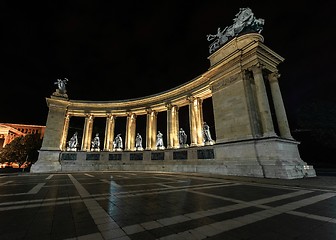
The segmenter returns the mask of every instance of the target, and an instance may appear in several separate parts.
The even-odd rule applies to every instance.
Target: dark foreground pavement
[[[315,178],[288,180],[214,176],[193,174],[154,173],[136,172],[87,172],[85,173],[40,174],[25,173],[0,175],[0,239],[31,239],[35,240],[58,239],[134,239],[138,240],[165,239],[253,239],[264,240],[283,239],[322,240],[336,239],[336,177],[326,176],[319,176]]]

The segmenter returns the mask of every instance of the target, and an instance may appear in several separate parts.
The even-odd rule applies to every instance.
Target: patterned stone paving
[[[297,186],[296,180],[259,180],[247,181],[242,178],[211,177],[194,174],[182,174],[138,172],[85,172],[81,173],[71,173],[0,175],[0,240],[25,239],[90,239],[94,240],[105,239],[133,240],[170,239],[298,239],[306,240],[319,239],[336,239],[336,192],[334,186],[327,188],[318,185],[315,180],[313,187],[305,186],[305,182],[313,180],[305,179],[299,180],[304,187]]]

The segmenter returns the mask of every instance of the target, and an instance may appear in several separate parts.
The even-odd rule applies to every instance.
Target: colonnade
[[[251,95],[255,96],[255,104],[249,108],[255,109],[256,116],[251,116],[252,133],[252,137],[272,137],[277,136],[271,114],[270,102],[267,93],[265,83],[267,83],[264,78],[263,66],[259,64],[245,70],[245,74],[251,73],[252,77],[249,83],[254,85]],[[102,150],[107,151],[113,151],[113,142],[115,135],[115,126],[116,118],[126,115],[126,133],[124,141],[124,151],[135,151],[136,126],[137,114],[127,110],[123,113],[112,113],[105,114],[106,121],[104,141]],[[268,73],[267,78],[271,92],[271,101],[274,105],[277,124],[279,131],[278,135],[283,138],[292,139],[282,98],[278,81],[279,74],[277,71]],[[190,147],[200,146],[204,146],[203,122],[203,97],[186,96],[189,109],[190,143]],[[179,138],[179,110],[181,106],[167,102],[164,107],[167,114],[167,140],[166,147],[169,149],[176,149],[180,147]],[[156,150],[157,126],[157,119],[158,111],[151,108],[146,108],[146,133],[144,146],[146,150]],[[85,117],[82,140],[80,150],[85,151],[90,151],[94,119],[96,116],[93,110],[92,112],[79,117]],[[71,111],[67,111],[64,121],[64,126],[60,148],[62,151],[66,150],[69,126],[70,119],[72,115]],[[215,131],[218,138],[226,138],[225,134]],[[226,124],[217,120],[220,118],[215,116],[215,124]],[[100,113],[99,117],[102,117]]]
[[[200,146],[204,145],[202,129],[203,129],[203,111],[202,107],[203,99],[195,97],[188,97],[189,106],[190,134],[191,146]],[[165,105],[167,114],[167,149],[176,149],[180,147],[179,140],[179,106],[170,103]],[[156,150],[157,148],[156,144],[157,130],[157,118],[158,112],[150,108],[146,108],[146,125],[145,150]],[[126,132],[124,146],[124,150],[129,151],[135,151],[136,126],[137,114],[130,112],[126,112]],[[104,142],[103,149],[105,151],[113,151],[113,142],[115,135],[115,126],[116,118],[123,116],[121,115],[110,113],[106,115],[106,121]],[[85,119],[84,123],[82,140],[80,150],[85,151],[90,151],[93,131],[93,127],[95,116],[94,112],[83,116]],[[67,113],[64,120],[64,127],[62,135],[61,150],[65,151],[67,148],[67,142],[68,134],[71,118],[71,113]]]
[[[253,72],[253,77],[255,84],[255,95],[257,99],[257,105],[260,119],[261,127],[261,132],[263,137],[268,137],[277,136],[276,132],[275,134],[274,124],[272,120],[270,105],[266,90],[265,81],[263,75],[263,70],[264,66],[258,64],[249,69]],[[271,93],[271,99],[273,104],[280,137],[288,139],[294,139],[291,135],[286,113],[280,89],[278,81],[280,75],[277,70],[267,74],[267,79],[270,87]]]

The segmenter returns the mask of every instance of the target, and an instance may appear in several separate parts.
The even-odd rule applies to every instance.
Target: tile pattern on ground
[[[254,182],[246,182],[235,179],[209,177],[193,174],[152,173],[146,172],[83,172],[79,173],[26,174],[0,176],[0,183],[0,239],[44,239],[137,239],[302,239],[336,239],[336,193],[333,189],[304,188]]]

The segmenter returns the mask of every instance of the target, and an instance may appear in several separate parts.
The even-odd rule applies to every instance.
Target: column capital
[[[129,111],[130,112],[125,113],[127,114],[127,118],[135,118],[138,116],[134,113]]]
[[[187,101],[188,99],[189,103],[192,103],[196,100],[201,103],[203,102],[203,99],[199,97],[191,96],[191,95],[187,97]]]
[[[173,107],[172,103],[168,102],[164,105],[166,106],[167,110],[171,110]]]
[[[270,82],[277,82],[281,75],[277,72],[279,71],[277,71],[270,73],[269,75],[268,73],[268,78]]]
[[[111,113],[107,113],[106,116],[106,118],[113,119],[115,119],[117,117]]]
[[[195,98],[194,96],[190,95],[189,96],[188,95],[186,99],[190,102],[188,103],[192,103]]]
[[[157,115],[157,111],[156,111],[151,108],[146,108],[146,111],[147,115],[155,115],[156,116]]]
[[[85,118],[93,119],[94,118],[93,114],[89,113],[86,113],[85,116]]]
[[[173,109],[178,110],[179,108],[179,106],[175,105],[172,104],[172,103],[168,103],[166,104],[167,110],[172,110]]]
[[[257,71],[261,71],[266,68],[263,64],[260,63],[256,63],[256,64],[248,68],[247,70],[251,71],[255,73]]]
[[[146,108],[145,110],[147,115],[148,114],[149,114],[153,111],[152,108]]]

